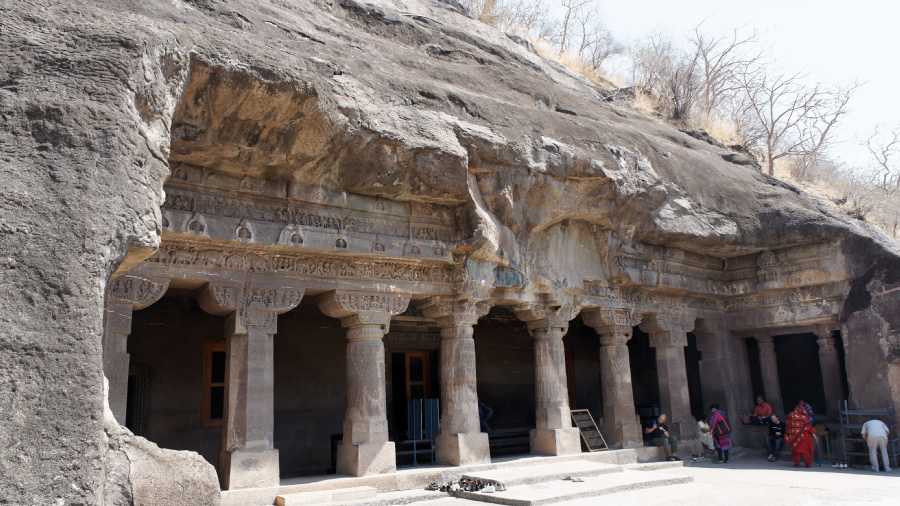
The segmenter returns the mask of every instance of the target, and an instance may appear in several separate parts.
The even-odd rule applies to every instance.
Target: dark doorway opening
[[[409,399],[426,399],[439,397],[435,394],[438,385],[437,370],[433,365],[437,363],[437,352],[433,350],[394,350],[391,354],[391,390],[392,396],[393,438],[396,442],[405,440],[408,426],[407,413]]]
[[[811,333],[790,335],[779,336],[774,339],[780,385],[786,411],[792,410],[798,400],[802,399],[809,403],[817,413],[827,413],[820,363],[818,355],[818,347],[816,336]]]
[[[701,419],[708,415],[708,410],[704,409],[701,383],[700,368],[701,353],[697,345],[697,338],[693,333],[687,333],[687,345],[684,349],[686,371],[690,403],[691,414],[696,419]]]
[[[656,350],[650,346],[649,335],[638,328],[634,326],[632,336],[627,344],[631,369],[635,408],[640,418],[642,426],[660,414],[660,406],[659,383],[656,359]]]

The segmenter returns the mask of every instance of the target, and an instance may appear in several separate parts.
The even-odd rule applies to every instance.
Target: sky
[[[607,29],[620,41],[627,44],[637,39],[645,39],[657,31],[676,38],[688,35],[702,21],[705,33],[728,35],[737,27],[746,33],[756,30],[779,68],[791,73],[806,72],[811,83],[818,82],[832,86],[846,85],[858,81],[861,85],[851,100],[848,113],[839,126],[831,155],[849,165],[858,166],[869,162],[865,142],[878,125],[885,131],[900,125],[900,3],[892,0],[858,0],[851,2],[795,0],[753,0],[737,2],[705,0],[660,1],[656,0],[593,0]]]

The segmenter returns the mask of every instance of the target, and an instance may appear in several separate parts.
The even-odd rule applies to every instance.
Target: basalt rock
[[[641,246],[727,259],[793,245],[844,241],[850,291],[840,319],[850,328],[871,330],[882,337],[848,345],[848,360],[862,362],[871,352],[884,355],[870,371],[887,379],[873,397],[900,405],[896,332],[896,243],[833,212],[799,190],[760,173],[747,158],[616,106],[609,92],[535,54],[529,47],[463,14],[458,3],[405,0],[268,1],[216,0],[87,0],[76,5],[45,0],[23,0],[0,7],[0,270],[0,414],[0,499],[16,504],[167,503],[174,498],[139,493],[166,472],[200,474],[199,498],[215,486],[212,467],[189,459],[186,472],[158,466],[140,486],[123,478],[129,461],[132,475],[156,449],[112,429],[104,433],[101,348],[104,290],[110,277],[142,261],[160,245],[164,181],[179,174],[212,183],[228,179],[265,182],[261,192],[275,198],[300,198],[315,193],[335,202],[356,196],[392,203],[448,206],[456,210],[456,259],[487,282],[544,291],[577,289],[585,278],[625,283],[628,276],[609,260],[613,251]]]

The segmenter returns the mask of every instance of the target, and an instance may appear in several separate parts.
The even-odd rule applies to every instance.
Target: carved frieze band
[[[426,240],[450,242],[456,240],[454,230],[448,225],[429,223],[410,223],[410,216],[380,214],[376,217],[365,217],[359,210],[356,216],[347,215],[344,208],[294,203],[289,204],[281,198],[266,202],[255,199],[244,199],[232,196],[213,195],[168,184],[166,188],[166,200],[162,206],[163,210],[181,211],[192,215],[191,223],[211,217],[220,217],[311,228]],[[423,204],[422,216],[431,217],[440,214],[452,216],[452,210],[442,208],[438,214],[433,205]],[[187,232],[203,232],[189,226]]]
[[[696,310],[709,311],[721,311],[722,307],[720,303],[709,299],[663,295],[645,291],[624,289],[610,286],[596,282],[585,282],[585,287],[581,295],[585,302],[595,299],[597,303],[601,301],[628,306],[652,306],[663,307],[677,313]]]
[[[286,255],[282,253],[273,253],[230,246],[227,250],[217,249],[209,245],[171,241],[163,244],[155,254],[145,262],[167,265],[207,268],[280,272],[288,272],[312,277],[329,278],[381,280],[397,280],[415,282],[424,282],[456,285],[462,281],[462,271],[456,266],[433,266],[417,263],[344,257],[301,255]]]
[[[169,284],[169,280],[155,279],[130,275],[121,275],[109,282],[106,293],[106,303],[120,303],[131,304],[134,309],[143,309],[159,300],[165,293]]]

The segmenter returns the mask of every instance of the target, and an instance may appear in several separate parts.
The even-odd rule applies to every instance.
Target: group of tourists
[[[782,448],[786,445],[790,450],[792,459],[795,467],[811,467],[814,463],[815,446],[818,440],[818,436],[814,427],[816,415],[809,403],[802,399],[798,400],[794,408],[788,415],[786,421],[773,411],[772,406],[759,394],[752,413],[741,417],[742,423],[756,425],[767,425],[768,429],[765,439],[768,461],[774,462],[778,460]],[[705,448],[716,451],[718,463],[728,463],[731,446],[731,428],[727,418],[716,403],[711,403],[709,417],[698,420],[698,431],[700,441]],[[879,471],[877,453],[880,448],[884,472],[891,472],[886,446],[890,431],[882,420],[874,419],[866,422],[861,429],[861,435],[868,445],[870,456],[871,470]],[[666,415],[662,413],[645,431],[650,443],[664,448],[668,460],[680,460],[675,453],[677,442],[665,426]]]
[[[814,462],[815,443],[818,437],[814,427],[815,419],[815,414],[811,406],[803,399],[798,400],[796,406],[788,415],[786,422],[781,419],[773,410],[771,405],[758,394],[752,415],[743,415],[742,419],[745,423],[767,425],[768,429],[765,439],[768,455],[766,460],[776,462],[785,443],[790,449],[794,464],[797,468],[802,464],[810,468]]]

